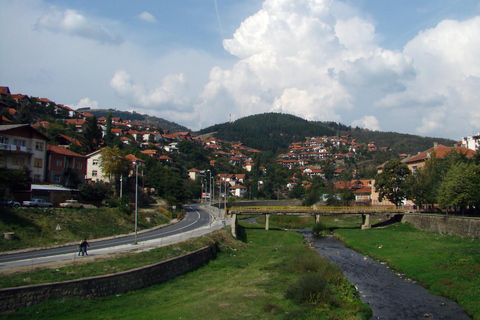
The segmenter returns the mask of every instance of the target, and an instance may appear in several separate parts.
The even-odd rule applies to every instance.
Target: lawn
[[[430,232],[421,231],[408,224],[398,223],[386,228],[376,228],[368,230],[350,229],[339,229],[334,231],[344,243],[354,249],[382,261],[386,262],[394,269],[421,283],[433,293],[448,297],[456,301],[475,319],[480,319],[480,238],[467,238]]]
[[[303,237],[299,233],[280,230],[265,231],[261,227],[242,223],[240,227],[243,242],[225,239],[217,259],[210,262],[207,266],[163,284],[126,294],[97,299],[80,300],[62,299],[51,301],[3,315],[4,319],[44,319],[48,318],[63,319],[180,319],[368,319],[371,315],[370,309],[360,301],[355,288],[344,279],[338,268],[319,256],[305,244]]]
[[[7,232],[15,232],[15,239],[11,240],[0,238],[0,251],[8,251],[34,247],[45,247],[72,242],[78,242],[82,239],[86,238],[90,239],[99,238],[115,235],[130,233],[134,230],[134,214],[126,214],[115,208],[79,209],[51,208],[1,208],[0,221],[0,235]],[[169,222],[168,211],[160,207],[147,213],[139,211],[138,230],[149,228]]]

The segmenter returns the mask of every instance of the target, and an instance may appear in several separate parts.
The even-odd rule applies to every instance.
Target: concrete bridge
[[[397,208],[393,206],[356,206],[334,207],[327,206],[315,207],[287,206],[247,206],[243,207],[232,207],[229,213],[232,216],[231,223],[232,236],[237,237],[237,218],[241,215],[265,215],[265,230],[269,230],[269,220],[271,215],[296,216],[314,216],[317,224],[319,222],[320,216],[331,215],[342,215],[347,214],[362,215],[362,229],[371,229],[370,218],[373,215],[383,215],[389,218],[396,214],[403,214],[408,212],[403,208]]]

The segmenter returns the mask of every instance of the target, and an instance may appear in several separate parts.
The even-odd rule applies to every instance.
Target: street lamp
[[[134,244],[137,244],[137,233],[138,215],[138,162],[133,162],[134,167],[135,165],[136,171],[135,169],[136,178],[136,182],[135,199],[135,239]]]
[[[207,171],[209,174],[209,189],[206,190],[209,190],[209,202],[210,204],[209,213],[211,208],[212,202],[212,183],[211,170],[207,170]]]

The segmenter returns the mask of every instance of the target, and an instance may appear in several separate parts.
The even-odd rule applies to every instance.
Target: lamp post
[[[136,179],[135,200],[135,239],[134,244],[137,244],[137,233],[138,215],[138,162],[133,162],[133,165],[135,165],[136,171],[135,169]]]
[[[211,170],[207,170],[207,171],[209,174],[209,188],[206,189],[209,190],[209,202],[210,206],[209,211],[210,213],[211,203],[212,199],[211,201],[212,194],[211,193],[212,188],[211,181]]]

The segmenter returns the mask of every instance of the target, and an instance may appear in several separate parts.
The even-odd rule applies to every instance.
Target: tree
[[[125,158],[124,153],[119,148],[115,146],[116,147],[106,147],[101,151],[100,166],[105,174],[108,176],[111,181],[115,181],[115,185],[120,176],[128,172],[128,162]]]
[[[98,145],[102,138],[102,131],[98,124],[96,117],[92,117],[86,118],[87,126],[80,139],[85,153],[90,153],[94,151],[98,148]]]
[[[411,173],[407,165],[401,162],[397,159],[393,159],[386,163],[381,173],[377,174],[375,181],[375,186],[376,190],[379,194],[379,200],[381,201],[385,198],[396,205],[396,207],[400,206],[404,199],[406,199],[407,191],[407,184],[406,180]]]
[[[427,160],[424,167],[418,169],[415,173],[410,175],[407,179],[407,198],[413,201],[420,208],[424,205],[431,205],[435,204],[437,200],[438,190],[442,180],[442,160],[435,157],[432,157]]]
[[[107,113],[106,120],[106,130],[104,140],[105,138],[105,144],[108,146],[110,146],[112,141],[111,124],[112,126],[112,114],[110,111]]]
[[[452,166],[446,175],[444,180],[441,185],[439,190],[438,201],[440,205],[447,207],[460,208],[462,213],[464,213],[465,209],[470,206],[478,206],[480,203],[480,194],[478,191],[480,187],[480,166],[473,164],[459,163],[456,165]]]

